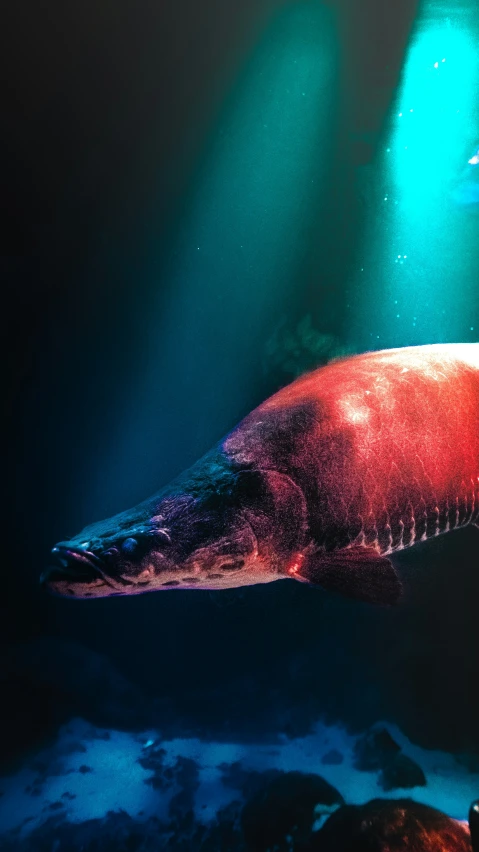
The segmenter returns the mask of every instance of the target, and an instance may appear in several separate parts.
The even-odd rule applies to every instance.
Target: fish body
[[[479,343],[433,345],[378,351],[337,360],[300,378],[262,403],[214,448],[170,485],[133,509],[86,528],[72,540],[60,543],[52,550],[55,566],[44,574],[44,582],[58,594],[86,597],[136,593],[169,588],[229,588],[291,577],[367,601],[391,605],[401,597],[401,585],[390,558],[396,552],[449,531],[472,524],[479,525]]]

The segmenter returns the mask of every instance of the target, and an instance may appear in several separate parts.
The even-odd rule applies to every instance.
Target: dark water
[[[276,815],[301,801],[309,817],[296,839],[277,848],[311,849],[311,807],[304,802],[359,804],[377,796],[408,795],[464,820],[475,789],[479,797],[479,586],[477,529],[468,529],[419,546],[397,558],[409,590],[405,604],[389,612],[287,581],[226,592],[182,592],[79,603],[46,597],[37,584],[52,545],[87,524],[139,502],[197,459],[263,399],[301,373],[337,354],[421,343],[478,340],[479,312],[477,214],[469,159],[478,141],[479,32],[473,6],[406,3],[393,12],[370,0],[357,12],[345,3],[246,2],[230,4],[184,2],[175,4],[68,5],[12,11],[4,57],[11,86],[6,133],[6,227],[1,269],[11,304],[5,324],[8,347],[4,426],[7,507],[2,566],[2,691],[0,831],[7,849],[265,849],[274,842],[262,836],[254,798],[283,771],[299,771],[331,781],[334,793],[294,776],[286,792],[275,788],[269,800]],[[357,737],[383,721],[406,755],[425,768],[428,784],[389,788],[349,763]],[[441,59],[444,50],[453,73],[444,91],[420,69]],[[397,115],[412,91],[425,124],[398,129]],[[444,115],[430,106],[438,93],[454,91]],[[419,169],[399,157],[406,148],[413,150]],[[245,800],[254,810],[240,817]]]

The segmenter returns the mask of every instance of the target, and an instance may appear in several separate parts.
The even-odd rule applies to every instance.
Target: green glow
[[[177,374],[194,372],[201,363],[215,372],[211,387],[222,386],[222,393],[240,406],[251,388],[252,373],[258,371],[258,355],[254,347],[267,339],[278,317],[285,309],[283,302],[297,286],[298,269],[311,236],[312,209],[326,175],[331,143],[331,115],[335,108],[336,45],[331,13],[319,4],[300,3],[282,11],[270,23],[245,68],[211,134],[206,159],[192,195],[166,280],[172,286],[170,312],[164,317],[165,333],[160,354],[174,360]],[[155,335],[159,318],[155,317]],[[208,424],[212,418],[205,412]]]
[[[204,159],[185,202],[182,222],[166,268],[157,270],[153,246],[151,262],[151,304],[145,308],[144,340],[145,368],[128,397],[128,416],[121,418],[119,435],[110,453],[113,474],[125,458],[134,459],[135,471],[151,467],[150,458],[159,458],[158,446],[188,446],[188,453],[180,453],[182,466],[193,461],[258,401],[251,393],[261,380],[262,349],[298,287],[304,287],[300,266],[318,223],[313,219],[327,174],[333,140],[331,129],[336,116],[338,51],[332,12],[319,3],[298,2],[284,9],[270,21],[228,97],[206,143]],[[159,305],[156,301],[158,286],[170,296]],[[165,454],[165,480],[171,477],[170,454]]]
[[[430,2],[420,5],[418,18],[406,57],[401,84],[391,111],[389,128],[375,162],[364,170],[363,181],[367,202],[365,240],[357,274],[351,283],[352,339],[361,348],[378,348],[433,342],[477,340],[477,331],[469,319],[479,308],[477,290],[478,267],[477,222],[473,202],[477,191],[472,184],[470,161],[479,142],[479,32],[473,7]]]
[[[190,200],[174,258],[165,278],[173,283],[171,313],[166,319],[166,334],[175,334],[174,347],[182,352],[176,366],[180,368],[186,349],[178,345],[178,334],[187,336],[189,354],[195,345],[204,353],[205,343],[214,333],[218,350],[231,357],[240,383],[247,368],[248,354],[239,355],[237,348],[244,332],[241,323],[246,323],[250,334],[266,334],[272,321],[267,312],[278,308],[278,303],[294,286],[294,275],[310,234],[311,206],[317,196],[327,168],[329,129],[334,102],[335,44],[329,12],[317,4],[301,3],[283,11],[270,23],[229,98],[208,145],[208,155]]]
[[[203,295],[214,299],[227,297],[229,310],[253,308],[257,314],[277,300],[288,286],[310,230],[311,203],[320,189],[327,167],[330,134],[329,130],[335,90],[334,39],[329,13],[317,4],[301,3],[285,10],[272,21],[251,58],[211,134],[207,160],[198,179],[178,242],[181,261],[175,260],[169,274],[181,280],[181,287],[193,301],[192,310],[197,310],[196,300]],[[186,330],[190,322],[183,303],[175,305],[181,313],[177,320]]]
[[[458,156],[467,161],[467,143],[474,131],[473,118],[477,96],[476,80],[478,63],[477,46],[468,30],[452,24],[449,19],[440,24],[431,23],[417,33],[410,47],[404,71],[404,80],[395,111],[395,125],[391,142],[391,178],[400,195],[403,212],[413,221],[429,214],[434,203],[447,214],[448,206],[443,204],[450,184],[457,172]]]

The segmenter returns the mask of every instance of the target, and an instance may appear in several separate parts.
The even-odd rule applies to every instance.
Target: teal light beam
[[[362,177],[367,219],[364,242],[357,270],[350,285],[349,313],[351,338],[359,349],[391,347],[431,342],[476,340],[479,332],[471,318],[479,312],[477,280],[478,273],[477,220],[473,204],[464,204],[464,183],[473,181],[471,158],[477,149],[479,138],[479,31],[473,4],[427,2],[422,4],[407,53],[401,83],[391,113],[388,131],[374,163],[365,169]]]
[[[193,461],[241,417],[255,401],[254,388],[258,383],[264,343],[301,283],[298,270],[312,233],[311,218],[325,183],[332,144],[331,124],[335,121],[338,49],[332,12],[319,3],[299,2],[287,7],[271,20],[231,93],[208,140],[201,170],[184,208],[182,223],[166,269],[158,271],[153,247],[151,265],[151,303],[145,307],[141,375],[137,376],[136,386],[125,390],[117,421],[117,436],[101,459],[102,480],[119,481],[118,506],[158,488],[159,482]],[[155,297],[156,288],[167,289],[169,297],[159,305]]]

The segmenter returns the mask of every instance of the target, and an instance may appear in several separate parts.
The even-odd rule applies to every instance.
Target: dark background
[[[143,368],[144,305],[151,287],[151,244],[155,244],[156,289],[159,300],[173,297],[161,272],[172,239],[188,209],[191,188],[207,150],[209,132],[248,55],[273,12],[288,4],[274,0],[175,0],[171,2],[58,2],[11,5],[2,29],[1,75],[5,83],[2,112],[4,240],[1,262],[7,373],[4,394],[5,521],[2,552],[1,639],[6,658],[3,712],[9,714],[9,730],[43,730],[71,711],[115,724],[143,724],[143,711],[122,712],[121,687],[100,701],[92,689],[91,671],[115,670],[138,689],[163,728],[248,737],[301,732],[321,711],[359,727],[386,715],[403,725],[407,734],[428,745],[479,750],[477,530],[466,530],[402,555],[401,565],[409,579],[410,597],[399,611],[376,610],[286,582],[217,595],[203,592],[76,603],[42,595],[37,582],[51,546],[97,518],[88,515],[88,491],[105,516],[126,507],[116,502],[116,482],[104,481],[100,451],[128,411],[128,391]],[[309,281],[297,295],[298,305],[326,315],[326,330],[341,333],[344,278],[361,235],[361,206],[353,169],[370,161],[378,144],[396,86],[416,4],[341,0],[329,3],[340,41],[341,60],[330,180],[337,183],[323,237],[332,244],[330,282],[313,305]],[[161,406],[164,429],[157,456],[126,488],[132,505],[191,463],[277,386],[277,377],[262,374],[260,345],[249,357],[258,360],[258,378],[232,407],[209,408],[201,438],[195,437],[196,399],[163,397],[160,384],[152,390],[152,406]],[[212,388],[221,399],[213,370],[203,378],[206,397]],[[136,705],[129,692],[124,707]]]

